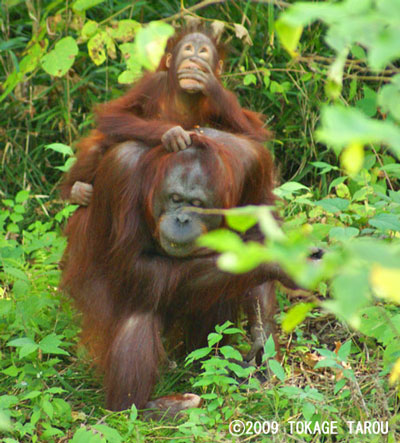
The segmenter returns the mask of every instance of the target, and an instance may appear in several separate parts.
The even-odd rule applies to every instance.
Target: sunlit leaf
[[[118,21],[116,27],[111,28],[111,36],[115,39],[122,42],[127,42],[132,40],[141,27],[142,25],[138,22],[134,20],[128,19]]]
[[[322,124],[316,134],[319,140],[331,146],[339,153],[341,149],[353,143],[358,143],[363,145],[371,143],[381,143],[388,144],[397,155],[400,155],[400,128],[388,121],[380,121],[369,118],[359,110],[352,108],[345,108],[341,106],[325,106],[322,110],[321,119]]]
[[[275,22],[275,28],[282,44],[284,48],[288,51],[289,54],[293,57],[297,56],[296,50],[302,34],[303,28],[302,26],[297,26],[290,23],[281,18]]]
[[[341,158],[341,162],[343,167],[348,175],[352,176],[358,173],[362,167],[364,162],[364,148],[362,144],[358,142],[352,142],[342,151]]]
[[[370,278],[372,286],[377,295],[381,297],[400,304],[400,268],[386,268],[376,263],[371,270]]]
[[[105,1],[103,0],[76,0],[73,4],[72,6],[73,10],[78,12],[82,12],[99,4]]]
[[[83,40],[85,41],[92,37],[97,31],[99,27],[99,24],[96,22],[92,20],[88,20],[83,27],[81,31],[81,35]]]
[[[145,27],[141,28],[137,33],[134,44],[135,44],[135,56],[143,67],[150,70],[155,70],[159,63],[164,52],[167,41],[174,33],[174,28],[167,23],[154,21],[150,23]]]
[[[71,37],[66,37],[57,42],[54,49],[44,56],[42,57],[41,62],[43,69],[49,74],[54,76],[61,77],[66,74],[73,64],[76,56],[78,52],[78,46],[75,40]]]
[[[64,157],[67,156],[73,156],[73,151],[71,147],[67,145],[60,143],[51,143],[53,144],[46,145],[45,148],[47,150],[49,149],[62,154]]]
[[[237,231],[241,232],[245,232],[252,227],[257,223],[256,210],[254,210],[254,207],[250,207],[246,208],[238,208],[228,211],[225,215],[225,219],[228,226]]]
[[[89,40],[87,45],[89,54],[91,58],[96,65],[101,65],[106,59],[106,54],[112,58],[116,57],[115,56],[115,45],[111,37],[107,34],[108,33],[104,31],[96,34]]]
[[[287,333],[291,332],[294,328],[304,320],[309,312],[315,307],[315,303],[299,303],[293,307],[286,313],[282,322],[282,329]]]
[[[398,359],[392,369],[389,380],[391,384],[393,384],[400,381],[400,359]]]

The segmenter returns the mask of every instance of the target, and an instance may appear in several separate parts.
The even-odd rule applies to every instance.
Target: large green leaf
[[[133,55],[140,65],[149,70],[155,70],[159,63],[164,52],[167,41],[174,33],[174,28],[167,23],[155,21],[148,24],[149,25],[140,29],[137,33],[134,44],[135,46],[135,52]]]
[[[373,218],[369,220],[369,224],[383,231],[391,230],[400,231],[400,224],[399,215],[382,213],[377,215]]]
[[[400,157],[400,129],[394,124],[388,121],[382,121],[368,118],[363,112],[353,108],[347,108],[340,106],[326,106],[322,109],[321,118],[322,124],[316,134],[319,140],[333,147],[338,153],[344,147],[352,143],[368,144],[369,143],[381,143],[389,145],[396,154]]]
[[[78,52],[78,46],[75,40],[71,37],[66,37],[57,42],[54,49],[44,56],[42,57],[41,62],[43,69],[49,74],[57,77],[61,77],[66,74],[73,64],[76,56]]]
[[[72,6],[74,11],[79,12],[83,12],[88,9],[93,7],[105,1],[103,0],[76,0],[73,4]]]

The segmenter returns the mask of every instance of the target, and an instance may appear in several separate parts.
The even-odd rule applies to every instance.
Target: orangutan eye
[[[174,203],[178,203],[182,202],[182,197],[178,194],[175,193],[171,195],[170,198]]]
[[[199,199],[194,199],[191,201],[191,205],[197,207],[201,207],[203,206],[203,202]]]
[[[183,49],[186,51],[193,51],[193,45],[191,44],[186,44]]]
[[[203,47],[199,50],[200,51],[198,52],[203,54],[208,53],[208,47],[205,46]]]

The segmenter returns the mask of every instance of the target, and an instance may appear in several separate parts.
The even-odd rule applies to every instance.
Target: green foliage
[[[68,208],[59,213],[57,220],[44,222],[37,221],[24,227],[24,215],[31,204],[29,191],[20,191],[13,200],[4,200],[0,216],[0,261],[1,265],[0,278],[2,282],[0,302],[0,334],[3,344],[17,352],[11,353],[4,348],[1,371],[8,379],[8,394],[0,395],[0,410],[5,421],[11,418],[13,424],[7,427],[20,440],[27,438],[38,442],[38,429],[41,429],[41,441],[48,441],[54,437],[65,435],[62,429],[69,427],[72,421],[70,405],[64,400],[66,390],[59,386],[59,367],[65,365],[69,352],[65,349],[70,346],[71,331],[64,332],[68,321],[65,315],[60,317],[58,324],[54,323],[53,314],[58,310],[62,313],[60,301],[54,294],[59,282],[58,264],[65,246],[65,240],[61,237],[57,227],[59,222],[70,214]]]
[[[49,52],[41,58],[41,64],[44,70],[49,74],[53,76],[60,77],[64,76],[72,66],[74,62],[76,56],[78,52],[78,46],[75,40],[71,37],[65,37],[56,43],[55,48]]]
[[[320,20],[328,26],[326,41],[329,46],[336,52],[337,56],[330,68],[328,75],[328,85],[331,89],[327,91],[329,96],[334,99],[339,98],[342,87],[342,81],[345,64],[350,48],[366,48],[366,60],[372,70],[382,70],[391,62],[397,60],[400,56],[398,41],[400,36],[400,10],[398,0],[386,0],[376,3],[369,0],[345,0],[337,3],[306,3],[298,2],[282,14],[277,24],[277,30],[284,46],[293,52],[300,39],[299,32],[303,26],[307,25],[316,20]],[[340,150],[350,144],[359,143],[363,145],[370,143],[388,144],[398,157],[399,147],[400,130],[394,121],[378,121],[367,118],[361,113],[353,109],[344,109],[337,105],[325,109],[322,113],[322,127],[319,132],[320,140]],[[392,84],[385,87],[379,95],[381,107],[396,120],[398,104],[395,98],[398,93],[397,80],[395,75],[391,80]],[[363,57],[365,52],[353,49],[353,55]],[[389,90],[395,95],[389,97]]]

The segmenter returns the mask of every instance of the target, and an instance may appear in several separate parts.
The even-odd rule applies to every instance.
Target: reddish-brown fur
[[[160,144],[162,136],[170,129],[178,125],[187,130],[192,130],[196,125],[204,126],[244,135],[261,142],[270,138],[270,132],[264,128],[260,114],[241,107],[235,95],[223,87],[219,80],[212,93],[207,96],[201,93],[191,95],[179,90],[174,64],[168,70],[166,66],[166,54],[171,52],[174,59],[177,46],[186,33],[182,33],[168,42],[166,53],[163,57],[155,73],[147,73],[125,94],[121,97],[99,106],[96,111],[97,128],[78,145],[78,162],[85,165],[63,183],[62,192],[64,198],[68,198],[73,184],[77,181],[92,183],[102,155],[113,144],[129,140],[143,141],[147,146],[155,146]],[[223,58],[223,49],[214,41],[218,57]]]
[[[152,201],[172,165],[184,158],[184,153],[167,153],[161,146],[151,149],[137,142],[113,146],[101,160],[94,182],[93,200],[88,208],[80,208],[70,219],[67,230],[68,240],[62,284],[70,293],[83,313],[83,338],[98,365],[104,369],[108,408],[123,409],[135,403],[138,408],[143,408],[150,397],[156,379],[158,366],[164,355],[160,334],[176,332],[176,328],[182,327],[190,349],[203,343],[216,324],[235,319],[240,305],[248,292],[269,280],[278,279],[289,285],[293,285],[275,265],[266,265],[244,275],[230,275],[216,268],[216,255],[176,258],[163,254],[157,242],[157,222],[152,215]],[[200,159],[203,170],[215,184],[215,191],[220,207],[227,208],[249,204],[269,204],[273,203],[272,184],[273,165],[270,155],[264,147],[253,141],[223,133],[209,136],[194,136],[195,157]],[[76,164],[71,174],[78,176],[82,165]]]

